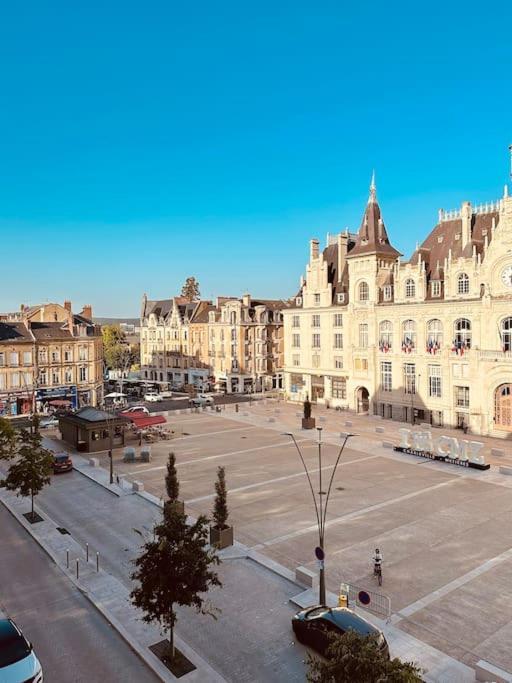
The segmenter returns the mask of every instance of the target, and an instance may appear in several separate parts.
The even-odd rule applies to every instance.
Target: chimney
[[[311,240],[310,241],[310,259],[311,261],[319,258],[319,243],[318,239],[313,239]]]
[[[89,304],[85,305],[84,304],[81,314],[83,317],[89,320],[92,320],[92,306]]]
[[[242,298],[242,302],[245,307],[250,307],[251,301],[251,297],[249,293],[245,293],[247,294],[243,294]]]
[[[464,249],[467,244],[471,242],[471,227],[472,211],[470,202],[463,202],[461,209],[462,235],[462,249]]]
[[[346,257],[348,248],[348,244],[349,236],[348,231],[343,233],[339,233],[337,238],[338,248],[338,260],[337,264],[338,276],[338,282],[340,282],[342,278],[346,262]]]
[[[67,311],[71,313],[72,311],[72,305],[71,301],[67,300],[65,300],[64,303],[64,307]]]

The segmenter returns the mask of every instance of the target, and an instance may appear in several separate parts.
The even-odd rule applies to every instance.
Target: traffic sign
[[[363,605],[369,605],[371,601],[371,599],[369,593],[363,590],[361,590],[358,594],[358,601]]]
[[[324,560],[325,556],[324,550],[320,547],[318,545],[315,549],[315,554],[316,558],[320,561]]]

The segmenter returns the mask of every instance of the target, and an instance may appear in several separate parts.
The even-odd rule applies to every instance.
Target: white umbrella
[[[113,392],[106,395],[104,397],[105,399],[110,398],[122,398],[126,396],[126,394],[118,392]]]

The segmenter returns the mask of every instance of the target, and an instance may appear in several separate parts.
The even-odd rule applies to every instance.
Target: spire
[[[376,193],[375,174],[375,170],[373,170],[372,173],[370,188],[369,187],[370,193],[368,203],[375,203],[377,202]]]

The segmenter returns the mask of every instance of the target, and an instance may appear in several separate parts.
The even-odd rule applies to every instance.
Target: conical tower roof
[[[370,188],[369,198],[367,204],[354,248],[349,252],[348,257],[374,254],[389,256],[396,259],[401,254],[390,243],[382,217],[380,207],[376,196],[375,173],[373,173]]]

